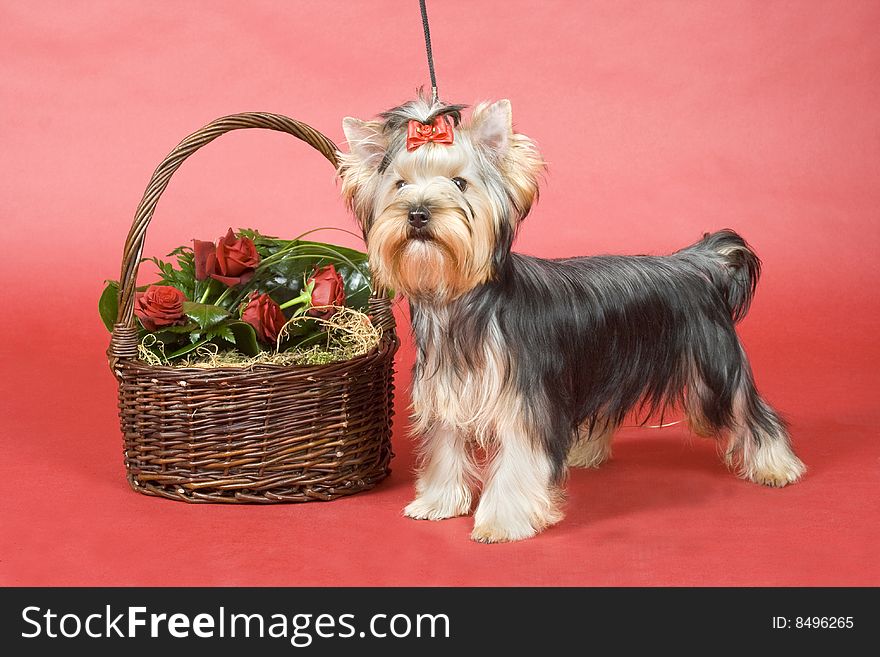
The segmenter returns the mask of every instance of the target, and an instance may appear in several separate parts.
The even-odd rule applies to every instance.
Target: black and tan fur
[[[723,229],[670,256],[599,256],[548,260],[510,252],[516,231],[537,196],[543,162],[533,142],[512,129],[509,101],[476,106],[468,123],[460,122],[462,106],[431,105],[420,99],[393,109],[370,123],[347,118],[343,125],[351,148],[340,166],[343,194],[362,225],[376,282],[409,296],[417,353],[412,392],[414,429],[421,439],[416,499],[404,510],[412,518],[439,519],[471,513],[478,494],[472,538],[489,542],[524,539],[561,520],[560,493],[569,466],[596,467],[609,456],[612,434],[626,416],[650,417],[672,406],[684,409],[694,432],[725,439],[725,460],[739,476],[769,486],[783,486],[799,479],[806,469],[792,451],[785,423],[757,392],[748,360],[733,326],[749,308],[760,271],[759,259],[735,232]],[[428,123],[439,113],[448,113],[456,124],[454,145],[427,144],[409,153],[402,139],[409,119]],[[475,445],[490,455],[483,468],[474,461]]]

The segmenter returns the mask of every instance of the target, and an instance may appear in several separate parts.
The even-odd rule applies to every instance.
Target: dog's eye
[[[468,186],[468,182],[464,179],[460,177],[452,177],[452,182],[458,187],[460,191],[464,192]]]
[[[402,180],[398,180],[395,184],[396,189],[401,189],[407,184],[406,181],[401,179]]]

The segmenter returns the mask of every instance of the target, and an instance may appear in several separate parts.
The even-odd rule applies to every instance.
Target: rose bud
[[[216,250],[216,261],[217,271],[211,277],[230,286],[246,283],[253,275],[254,270],[260,262],[260,257],[252,240],[246,237],[236,238],[230,227],[226,236],[219,239]]]
[[[216,247],[213,242],[203,241],[193,239],[193,247],[195,270],[195,276],[197,280],[201,281],[210,277],[215,273],[216,267]]]
[[[251,325],[255,330],[259,339],[265,342],[275,342],[282,328],[287,321],[279,305],[266,294],[251,293],[249,301],[241,315],[242,320]]]
[[[252,277],[255,269],[260,261],[260,257],[252,240],[246,237],[236,238],[230,227],[225,237],[220,237],[216,246],[211,242],[193,240],[193,246],[196,280],[204,280],[210,277],[223,283],[230,287],[236,285],[247,283]]]
[[[186,300],[184,294],[176,288],[169,286],[151,285],[146,291],[137,295],[134,307],[134,313],[140,320],[143,326],[149,331],[155,331],[163,327],[181,324],[185,321],[183,310],[183,304]]]
[[[311,307],[307,314],[328,320],[335,312],[334,306],[344,306],[346,298],[343,279],[337,272],[334,266],[331,264],[318,270],[308,279],[308,283],[313,285],[311,297]]]

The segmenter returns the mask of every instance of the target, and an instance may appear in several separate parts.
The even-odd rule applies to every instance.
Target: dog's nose
[[[417,229],[425,228],[429,220],[429,212],[423,206],[409,211],[408,220],[409,225]]]

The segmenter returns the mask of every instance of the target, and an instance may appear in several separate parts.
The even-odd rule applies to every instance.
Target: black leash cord
[[[438,101],[438,92],[432,52],[430,33],[425,0],[419,0],[421,14],[424,31],[425,43],[430,77],[432,89],[432,105]]]

